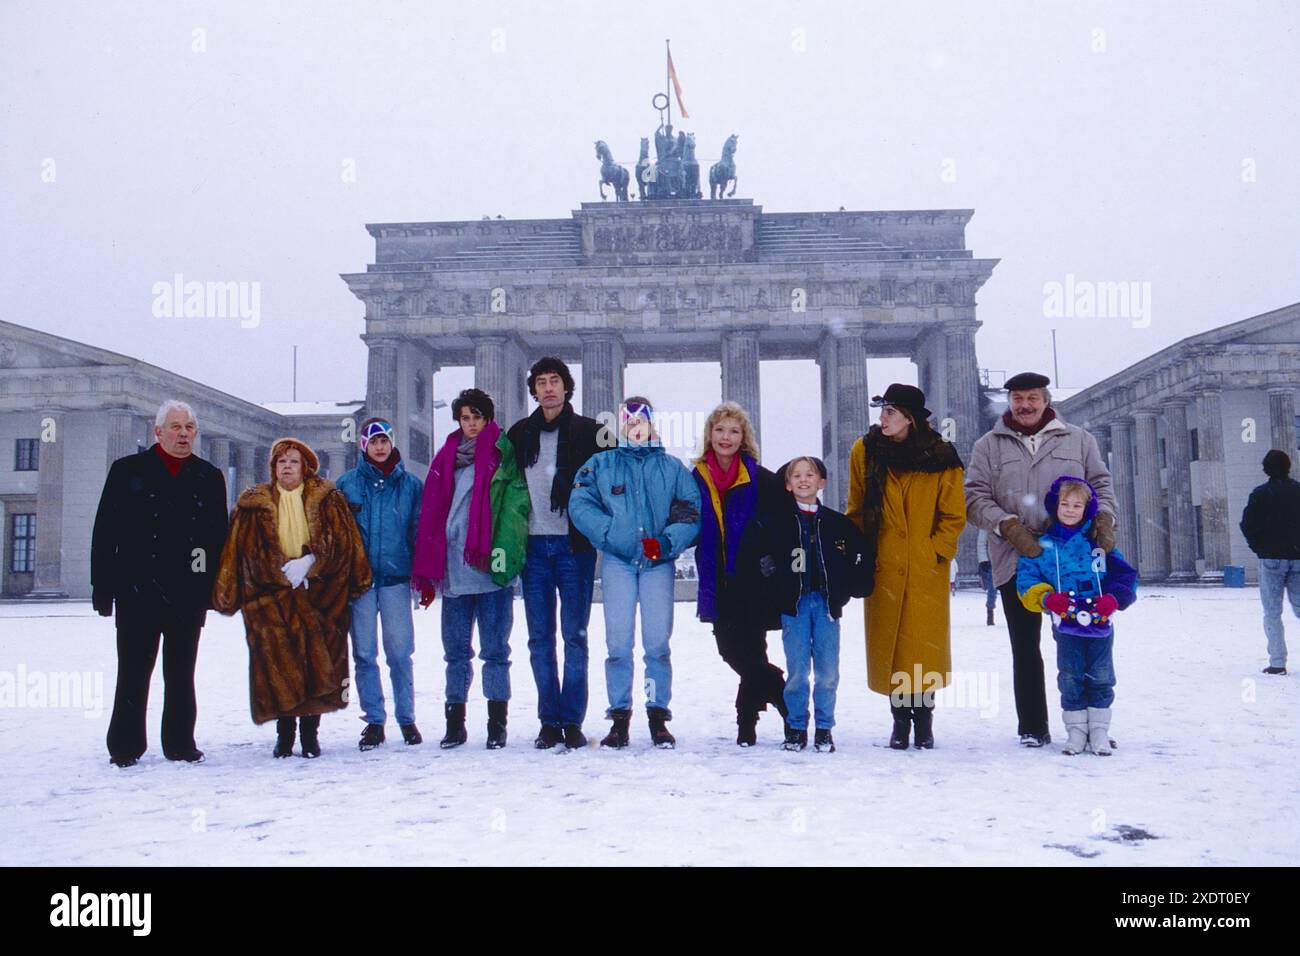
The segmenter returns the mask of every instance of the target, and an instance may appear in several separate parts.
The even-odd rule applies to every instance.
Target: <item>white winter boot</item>
[[[1061,753],[1068,755],[1077,755],[1084,752],[1088,739],[1089,711],[1084,709],[1073,711],[1063,711],[1063,718],[1068,734],[1068,740]]]
[[[1109,736],[1109,729],[1111,708],[1095,708],[1089,707],[1087,711],[1089,749],[1096,755],[1105,756],[1111,755],[1111,744]]]

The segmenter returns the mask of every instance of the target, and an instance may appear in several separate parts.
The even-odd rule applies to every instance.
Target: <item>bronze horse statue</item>
[[[604,188],[606,184],[614,186],[616,201],[623,202],[628,201],[628,190],[629,174],[627,170],[614,162],[611,151],[605,141],[596,141],[595,146],[596,155],[601,161],[601,178],[599,184],[600,196],[603,201],[607,199]]]
[[[721,159],[710,167],[709,178],[711,190],[711,199],[719,199],[724,197],[724,192],[729,181],[732,185],[730,192],[725,194],[727,198],[735,195],[737,179],[734,157],[738,141],[738,134],[731,134],[724,143]]]

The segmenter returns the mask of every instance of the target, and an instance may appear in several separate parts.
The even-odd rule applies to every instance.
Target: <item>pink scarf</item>
[[[721,468],[715,453],[711,447],[706,451],[705,458],[706,464],[709,470],[715,488],[719,494],[730,488],[738,478],[741,461],[741,455],[739,451],[734,455],[728,469],[724,472]]]
[[[454,491],[456,451],[463,437],[462,430],[458,429],[450,434],[431,464],[424,486],[413,564],[413,583],[419,588],[440,587],[446,576],[447,550],[446,526]],[[491,420],[478,435],[474,451],[474,475],[469,507],[467,537],[463,558],[467,565],[486,571],[490,568],[492,545],[492,522],[490,492],[491,481],[500,462],[500,453],[496,446],[501,428]]]

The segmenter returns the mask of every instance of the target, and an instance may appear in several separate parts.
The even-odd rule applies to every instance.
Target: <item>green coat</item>
[[[503,431],[496,444],[500,456],[500,463],[491,479],[490,494],[493,525],[493,549],[503,555],[505,560],[504,570],[492,572],[493,582],[503,588],[521,573],[526,557],[528,533],[528,521],[531,509],[531,499],[526,481],[519,469],[513,445]]]

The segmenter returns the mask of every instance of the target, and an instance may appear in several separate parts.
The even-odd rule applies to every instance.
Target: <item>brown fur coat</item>
[[[281,716],[313,716],[347,707],[350,690],[348,655],[349,603],[371,587],[372,574],[357,526],[344,496],[328,481],[311,475],[306,479],[303,498],[309,532],[308,550],[317,557],[307,576],[308,588],[291,589],[281,567],[286,560],[279,546],[276,530],[277,489],[272,482],[246,489],[237,500],[214,587],[213,608],[228,616],[242,610],[250,654],[250,691],[252,718],[258,725]]]

